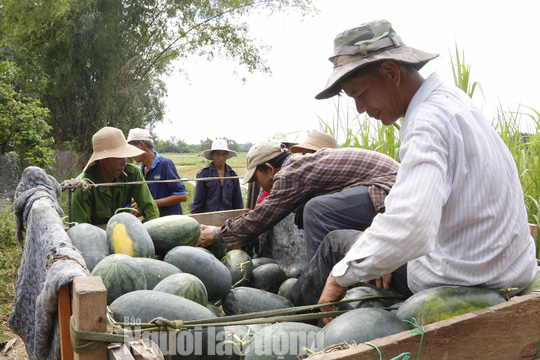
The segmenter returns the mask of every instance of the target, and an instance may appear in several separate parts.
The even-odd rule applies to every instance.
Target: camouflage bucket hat
[[[393,29],[391,23],[385,20],[376,20],[347,30],[337,35],[334,40],[334,52],[329,59],[334,65],[334,69],[327,82],[325,89],[314,97],[317,99],[324,99],[329,98],[337,94],[341,91],[340,82],[343,78],[352,72],[370,63],[381,60],[394,60],[412,64],[419,70],[429,61],[437,57],[438,54],[427,53],[405,45]]]

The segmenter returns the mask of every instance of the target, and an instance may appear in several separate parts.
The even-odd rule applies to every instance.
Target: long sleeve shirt
[[[72,203],[72,211],[73,221],[79,223],[90,223],[96,225],[100,225],[107,224],[108,220],[112,217],[117,209],[132,205],[130,204],[133,197],[142,213],[145,221],[151,220],[159,217],[159,211],[149,190],[147,184],[128,184],[124,185],[113,186],[111,190],[108,186],[92,187],[87,191],[78,188],[75,192]],[[143,175],[137,166],[128,163],[124,170],[127,176],[122,175],[114,180],[114,183],[122,183],[138,181],[143,181]],[[79,175],[76,179],[88,179],[96,184],[106,183],[99,171],[97,164],[95,164]]]
[[[313,154],[291,156],[284,161],[280,170],[269,180],[273,182],[271,193],[253,210],[236,218],[227,220],[221,228],[215,228],[214,237],[217,241],[228,242],[246,241],[260,234],[284,218],[290,213],[301,203],[318,195],[335,193],[344,189],[363,185],[368,187],[368,192],[375,208],[379,212],[384,211],[384,199],[394,184],[399,166],[397,162],[388,156],[378,152],[356,148],[343,148],[339,149],[322,149]]]
[[[376,216],[370,228],[359,237],[343,260],[333,267],[333,274],[340,285],[347,286],[357,282],[371,280],[393,271],[408,262],[408,285],[413,293],[432,287],[443,285],[480,286],[496,290],[509,286],[522,288],[531,282],[536,271],[535,246],[530,234],[522,189],[514,160],[505,144],[464,92],[444,85],[435,73],[425,81],[413,97],[406,112],[400,132],[402,143],[400,152],[401,164],[395,185],[386,200],[386,212]],[[359,263],[354,260],[365,259]]]
[[[219,179],[214,180],[202,181],[197,181],[191,206],[191,214],[238,209],[243,209],[244,207],[239,179],[225,179],[222,187]],[[213,162],[202,168],[197,174],[197,178],[219,177],[218,172]],[[239,175],[229,166],[225,164],[225,177],[234,177]]]

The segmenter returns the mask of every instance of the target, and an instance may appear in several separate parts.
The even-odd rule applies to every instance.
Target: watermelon
[[[337,317],[321,329],[309,348],[316,352],[321,351],[328,346],[345,342],[350,343],[354,341],[357,343],[363,343],[378,338],[391,335],[408,330],[407,324],[394,314],[388,311],[376,308],[361,308],[352,310]]]
[[[232,315],[249,313],[286,308],[293,307],[293,305],[287,298],[259,289],[248,287],[236,287],[230,291],[230,293],[222,299],[222,308],[226,315]]]
[[[110,254],[109,245],[108,246],[106,231],[94,225],[86,223],[81,223],[71,227],[66,231],[72,243],[81,253],[86,263],[89,272],[91,272],[97,263]]]
[[[141,323],[147,323],[159,316],[169,320],[179,320],[186,321],[216,318],[212,311],[197,303],[181,297],[163,292],[151,290],[140,290],[123,295],[114,301],[109,307],[116,321],[130,323],[135,327]],[[193,330],[183,330],[177,334],[173,332],[158,332],[146,333],[144,336],[157,343],[164,355],[168,355],[167,351],[168,345],[172,345],[169,350],[173,360],[210,359],[220,359],[207,353],[217,350],[216,334],[223,333],[224,329],[220,327],[212,327]]]
[[[250,286],[256,288],[268,291],[276,294],[280,286],[287,278],[284,270],[278,264],[274,263],[268,263],[259,266],[253,270]]]
[[[117,298],[124,294],[138,290],[145,290],[147,287],[146,280],[143,269],[140,266],[132,257],[124,254],[111,254],[99,262],[94,268],[91,274],[93,276],[100,276],[107,290],[107,304],[111,304]]]
[[[202,281],[192,274],[184,273],[177,273],[179,274],[170,275],[159,283],[154,288],[155,291],[160,291],[183,297],[184,298],[194,301],[204,306],[206,306],[208,302],[208,298],[207,291]]]
[[[190,246],[194,246],[198,241],[201,231],[200,225],[198,221],[186,215],[169,215],[146,221],[143,225],[148,232],[154,244],[156,254],[165,255],[168,251],[177,246],[183,245]]]
[[[156,259],[146,258],[141,258],[135,257],[134,260],[140,265],[144,272],[147,284],[147,289],[151,290],[161,281],[167,277],[171,275],[181,273],[181,271],[175,266],[171,264]]]
[[[178,246],[168,252],[164,259],[164,261],[177,267],[183,272],[193,274],[202,281],[205,286],[208,293],[208,301],[216,301],[227,295],[230,290],[232,285],[230,273],[226,266],[222,263],[210,253],[204,249],[190,246]]]
[[[289,278],[282,283],[279,288],[277,292],[278,295],[285,297],[291,289],[296,283],[298,279],[293,277],[294,278]]]
[[[299,278],[299,277],[308,264],[308,262],[302,261],[298,261],[300,262],[295,262],[288,266],[285,270],[285,271],[287,278]]]
[[[385,303],[380,299],[365,299],[367,300],[354,301],[356,302],[343,303],[336,306],[336,310],[351,310],[359,308],[370,307],[377,308],[381,308],[385,307]],[[370,296],[381,296],[381,293],[372,287],[364,286],[349,288],[343,300],[365,297]]]
[[[250,257],[245,251],[236,249],[228,252],[221,260],[223,264],[227,267],[231,274],[232,280],[232,284],[236,286],[247,286],[251,279],[253,270],[253,265]]]
[[[441,286],[424,290],[417,293],[405,300],[398,310],[396,314],[400,319],[407,320],[415,318],[419,325],[424,325],[451,318],[455,316],[486,308],[501,303],[505,301],[504,297],[496,292],[485,288],[477,287],[453,286]]]
[[[230,326],[224,326],[224,335],[218,339],[223,341],[218,346],[217,354],[222,356],[221,360],[241,360],[245,346],[250,343],[254,333],[249,326],[241,325],[234,325]]]
[[[109,220],[106,227],[107,238],[111,253],[119,253],[128,255],[134,257],[142,257],[153,258],[155,255],[154,245],[148,232],[138,218],[129,213],[122,212],[112,216]]]
[[[245,353],[245,360],[272,360],[276,359],[297,360],[299,355],[307,356],[305,349],[310,346],[321,329],[317,326],[296,322],[284,322],[275,324],[268,325],[256,332],[251,342],[247,347]]]
[[[211,303],[207,303],[206,307],[214,313],[217,317],[221,317],[224,316],[224,315],[220,308],[217,306]]]
[[[277,261],[274,259],[266,257],[260,257],[256,258],[253,258],[252,261],[254,269],[261,265],[271,263],[277,264]]]
[[[216,241],[209,246],[206,249],[212,253],[216,258],[221,259],[226,255],[228,246],[227,243]]]
[[[540,288],[540,268],[539,268],[533,280],[530,285],[529,285],[524,289],[520,292],[518,294],[519,296],[528,294],[536,290],[539,290]]]

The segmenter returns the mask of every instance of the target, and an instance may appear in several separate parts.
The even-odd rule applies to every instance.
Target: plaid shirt
[[[384,212],[384,200],[395,182],[399,166],[397,162],[388,156],[378,152],[356,148],[342,148],[338,149],[322,149],[313,154],[290,156],[283,164],[281,168],[270,180],[274,183],[270,194],[253,210],[238,217],[229,219],[219,228],[214,230],[214,240],[230,243],[252,239],[268,229],[283,219],[303,202],[319,195],[335,193],[347,188],[359,186],[369,186],[368,191],[377,212]]]

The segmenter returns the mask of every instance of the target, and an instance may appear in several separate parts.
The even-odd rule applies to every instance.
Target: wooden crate
[[[416,359],[420,349],[420,359],[472,359],[476,360],[491,359],[533,359],[540,343],[540,289],[527,295],[514,297],[504,303],[425,326],[423,342],[420,335],[411,335],[412,330],[370,341],[374,345],[381,351],[382,359],[391,359],[403,353],[411,353],[411,359]],[[379,360],[380,356],[375,348],[364,344],[342,350],[328,353],[309,358],[315,360],[327,360],[331,359],[350,360]]]
[[[227,219],[239,216],[246,213],[250,211],[249,209],[238,209],[232,210],[220,211],[187,215],[197,220],[201,224],[206,225],[217,226],[221,226]]]

